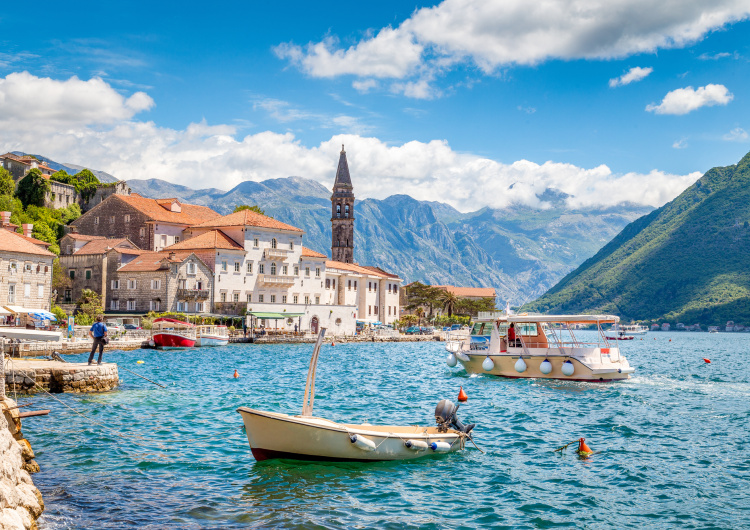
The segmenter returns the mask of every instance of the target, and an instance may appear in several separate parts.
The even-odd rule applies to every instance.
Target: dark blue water
[[[50,416],[25,420],[23,429],[34,447],[42,471],[33,477],[47,504],[40,528],[465,528],[488,527],[531,528],[750,528],[750,407],[749,334],[653,333],[623,346],[637,374],[629,382],[610,384],[498,379],[447,368],[442,343],[351,344],[323,347],[318,370],[315,415],[348,422],[432,424],[434,406],[442,397],[454,400],[462,384],[470,399],[458,412],[463,421],[478,422],[475,438],[485,453],[474,450],[400,463],[321,464],[286,461],[254,462],[236,408],[242,405],[289,413],[300,412],[311,345],[243,345],[178,352],[135,351],[112,354],[108,359],[169,386],[165,391],[122,370],[119,390],[97,395],[61,395],[60,399],[102,425],[93,424],[46,396],[34,397],[35,408],[52,408]],[[552,450],[583,435],[596,454],[582,461],[570,447],[563,455]],[[235,368],[242,375],[237,381],[231,377]]]

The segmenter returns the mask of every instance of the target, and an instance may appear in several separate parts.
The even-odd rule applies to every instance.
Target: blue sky
[[[197,187],[229,188],[241,181],[298,175],[331,184],[341,143],[345,142],[359,196],[383,197],[398,192],[450,203],[463,210],[521,202],[542,206],[535,196],[546,187],[556,187],[573,196],[571,205],[612,204],[622,199],[657,206],[671,199],[711,166],[733,164],[750,150],[749,1],[718,0],[710,6],[688,0],[654,2],[613,0],[599,5],[571,0],[548,0],[544,2],[449,0],[443,3],[374,2],[351,5],[330,2],[202,4],[185,2],[178,8],[151,3],[39,3],[32,11],[18,3],[3,7],[0,25],[0,148],[37,152],[59,160],[107,170],[122,178],[160,178]]]

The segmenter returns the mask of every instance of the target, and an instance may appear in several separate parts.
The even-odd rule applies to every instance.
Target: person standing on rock
[[[89,359],[87,364],[92,365],[96,349],[99,348],[99,355],[97,364],[101,365],[102,361],[104,345],[107,343],[107,335],[108,331],[106,325],[102,322],[103,320],[102,316],[98,315],[95,322],[92,326],[89,332],[90,337],[93,339],[93,343]]]

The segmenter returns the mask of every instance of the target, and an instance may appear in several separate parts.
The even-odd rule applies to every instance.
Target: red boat
[[[158,318],[154,320],[152,331],[152,340],[156,346],[166,349],[187,348],[195,346],[196,338],[196,334],[195,325],[174,319],[166,318]]]

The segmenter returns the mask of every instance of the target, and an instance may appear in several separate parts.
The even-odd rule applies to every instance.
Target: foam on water
[[[750,335],[653,333],[622,347],[637,372],[632,380],[617,385],[472,376],[446,366],[442,343],[373,343],[324,346],[318,367],[315,414],[338,421],[432,425],[434,407],[441,398],[455,399],[461,385],[470,397],[458,413],[464,421],[477,422],[476,441],[486,454],[475,450],[405,462],[361,464],[253,461],[236,407],[243,405],[287,413],[300,412],[311,345],[243,345],[172,352],[141,351],[116,353],[108,359],[168,386],[163,390],[123,371],[120,390],[100,395],[63,395],[59,398],[109,428],[92,425],[48,397],[34,397],[35,408],[52,408],[51,416],[27,420],[23,426],[37,453],[42,472],[34,476],[47,504],[41,528],[245,528],[249,527],[322,528],[378,527],[391,528],[501,527],[640,528],[644,526],[693,528],[750,526],[750,461],[748,453],[750,373],[745,367]],[[562,455],[552,449],[583,436],[597,453],[582,461],[570,449]],[[230,377],[236,368],[242,377]]]

